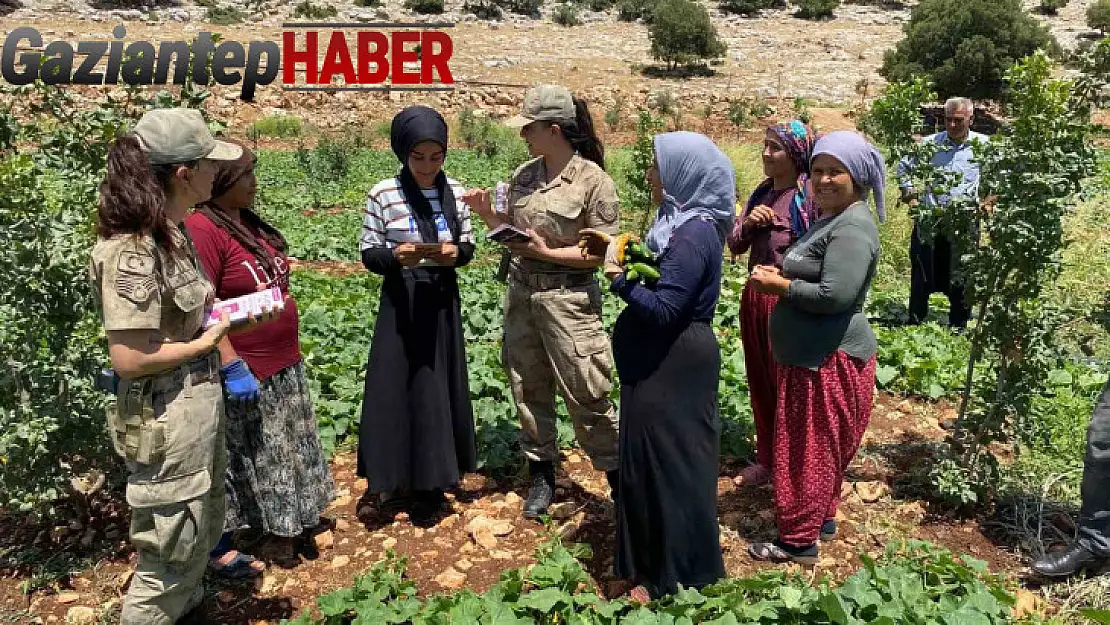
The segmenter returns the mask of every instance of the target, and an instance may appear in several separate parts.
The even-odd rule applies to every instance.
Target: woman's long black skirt
[[[617,510],[617,547],[614,570],[618,577],[644,584],[654,597],[675,592],[678,585],[700,588],[725,576],[717,517],[717,487],[720,423],[717,398],[720,361],[719,344],[708,323],[692,323],[677,336],[663,336],[642,325],[627,310],[619,317],[614,333],[614,356],[621,381],[620,426],[620,486]]]
[[[454,269],[414,269],[389,275],[385,278],[368,361],[362,410],[357,473],[368,480],[371,494],[401,490],[429,490],[450,488],[458,483],[463,473],[476,470],[474,417],[470,403],[465,349],[457,277]]]

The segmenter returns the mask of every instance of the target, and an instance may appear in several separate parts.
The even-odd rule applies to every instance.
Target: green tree
[[[1110,29],[1110,0],[1099,0],[1088,8],[1086,16],[1087,20],[1087,25],[1091,28],[1104,32]]]
[[[16,88],[7,100],[20,106],[18,111],[0,108],[0,204],[0,362],[0,474],[0,507],[13,511],[41,510],[66,493],[84,495],[104,484],[121,466],[110,451],[104,411],[108,397],[93,387],[94,374],[107,363],[105,341],[87,277],[89,253],[95,240],[94,226],[99,184],[103,177],[107,148],[116,135],[149,108],[201,106],[211,93],[188,82],[176,95],[164,91],[148,99],[140,88],[129,89],[125,100],[108,99],[90,107],[58,88],[39,84]]]
[[[967,285],[967,300],[978,316],[969,336],[971,346],[956,425],[949,452],[934,468],[934,480],[942,496],[964,504],[990,497],[999,465],[991,450],[992,444],[1016,439],[1029,444],[1033,433],[1042,431],[1031,405],[1047,386],[1049,372],[1055,369],[1060,357],[1053,335],[1061,320],[1056,306],[1044,295],[1060,273],[1060,254],[1065,245],[1062,220],[1077,198],[1081,182],[1093,172],[1096,162],[1088,96],[1106,83],[1102,75],[1078,83],[1054,77],[1054,68],[1045,52],[1039,51],[1015,64],[1005,75],[1013,98],[1007,103],[1011,126],[988,142],[972,146],[981,170],[980,196],[990,199],[958,198],[939,206],[919,204],[910,211],[923,230],[948,234],[963,260],[962,272]],[[919,79],[910,84],[892,84],[865,120],[864,127],[886,143],[893,156],[913,155],[919,164],[911,174],[918,189],[950,188],[953,181],[928,163],[926,146],[914,146],[908,138],[920,122],[917,110],[922,100],[930,97],[927,83]],[[981,241],[972,236],[976,224],[982,233]],[[1101,65],[1093,59],[1085,68]]]
[[[624,173],[630,190],[626,197],[622,197],[622,206],[627,206],[630,213],[641,212],[641,218],[637,232],[645,234],[652,215],[651,194],[650,184],[646,181],[646,174],[654,160],[654,136],[663,130],[663,121],[652,114],[648,109],[638,110],[636,141],[632,150],[632,167]]]
[[[910,21],[904,28],[905,37],[896,48],[886,53],[880,73],[890,81],[905,81],[919,75],[931,78],[940,97],[959,96],[986,99],[999,97],[1003,92],[1005,72],[1018,60],[1042,48],[1054,54],[1059,48],[1051,34],[1022,8],[1021,0],[923,0],[913,11]]]
[[[670,70],[677,66],[722,57],[727,50],[725,43],[721,42],[705,8],[691,0],[662,0],[656,8],[649,32],[652,58],[664,61]]]

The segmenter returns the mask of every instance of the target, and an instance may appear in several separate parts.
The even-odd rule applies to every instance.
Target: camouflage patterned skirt
[[[321,446],[307,380],[302,363],[297,363],[260,382],[260,399],[256,404],[245,408],[227,403],[227,441],[229,456],[227,479],[228,503],[224,531],[249,528],[284,537],[293,537],[318,524],[320,516],[335,497],[336,488]]]

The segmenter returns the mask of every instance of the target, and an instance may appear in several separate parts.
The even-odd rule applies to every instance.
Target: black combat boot
[[[552,461],[529,461],[529,470],[532,477],[532,484],[523,507],[523,517],[530,519],[534,519],[546,513],[553,500],[555,492],[555,467]]]
[[[1031,569],[1041,576],[1053,578],[1066,578],[1083,571],[1087,571],[1097,574],[1103,569],[1110,565],[1110,558],[1101,557],[1080,545],[1076,544],[1069,550],[1047,555],[1031,564]]]

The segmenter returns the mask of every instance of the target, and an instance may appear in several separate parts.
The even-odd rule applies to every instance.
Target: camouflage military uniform
[[[170,625],[201,602],[208,554],[221,535],[226,503],[223,477],[226,469],[225,418],[217,350],[167,372],[120,383],[116,404],[109,412],[109,432],[116,451],[125,458],[129,473],[125,496],[132,509],[130,538],[139,555],[135,574],[123,603],[122,625]],[[149,330],[153,341],[182,342],[195,338],[202,330],[206,306],[213,293],[212,286],[197,265],[193,248],[178,232],[179,248],[169,253],[147,237],[121,235],[98,241],[92,252],[90,270],[106,331]]]
[[[601,323],[602,295],[593,270],[580,270],[532,259],[514,257],[510,268],[505,307],[503,359],[522,424],[522,444],[526,456],[533,461],[552,461],[558,459],[555,400],[556,388],[563,394],[579,442],[600,471],[618,468],[618,421],[610,398],[612,363],[610,343]],[[612,179],[594,163],[576,155],[559,176],[548,184],[542,157],[525,163],[514,173],[509,194],[509,217],[514,226],[534,229],[550,247],[576,246],[581,229],[589,227],[616,234],[619,226],[617,193]]]

